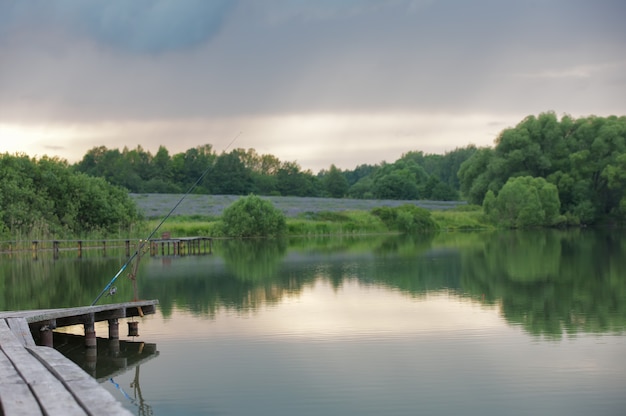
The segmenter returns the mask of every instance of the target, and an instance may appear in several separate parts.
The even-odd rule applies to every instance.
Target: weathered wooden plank
[[[11,330],[22,343],[25,346],[35,346],[35,342],[34,340],[28,324],[25,318],[6,318],[6,322]]]
[[[99,312],[95,314],[95,321],[102,321],[112,319],[118,319],[125,318],[126,316],[126,308],[119,308],[115,309],[104,311]]]
[[[94,381],[93,378],[76,364],[64,356],[58,351],[52,348],[39,346],[29,347],[26,349],[45,367],[59,380],[68,381],[85,380]]]
[[[0,319],[0,346],[5,347],[23,347],[22,343],[11,330],[8,325],[4,319]]]
[[[54,349],[45,347],[29,347],[28,351],[32,354],[57,378],[62,381],[75,398],[90,415],[131,415],[129,411],[123,408],[122,404],[118,401],[92,377],[73,362]]]
[[[30,416],[43,414],[39,405],[29,386],[23,383],[10,384],[0,383],[0,396],[1,400],[0,405],[0,414],[7,416]]]
[[[78,400],[88,411],[89,415],[102,416],[116,415],[123,416],[129,416],[133,413],[124,408],[122,404],[107,390],[93,379],[93,383],[86,383],[82,381],[72,381],[68,383],[70,389],[75,393]]]
[[[62,383],[36,358],[32,355],[23,347],[7,347],[3,346],[3,350],[13,363],[18,372],[28,385],[47,414],[52,415],[85,415],[86,413]]]
[[[79,404],[66,388],[57,380],[53,382],[42,382],[30,385],[31,390],[33,391],[44,411],[47,416],[84,416],[88,414]]]
[[[15,368],[12,363],[2,350],[0,350],[0,384],[25,384],[24,380],[19,374]]]

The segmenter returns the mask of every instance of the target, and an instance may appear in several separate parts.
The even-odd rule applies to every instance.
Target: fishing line
[[[212,166],[209,164],[202,174],[183,196],[179,200],[169,212],[153,230],[146,240],[140,240],[140,244],[131,257],[127,260],[116,274],[98,295],[91,304],[93,307],[100,299],[109,290],[112,285],[123,272],[126,268],[135,258],[163,224],[183,201],[195,188],[204,178],[208,173]],[[239,132],[222,152],[226,152],[242,133],[243,132]]]

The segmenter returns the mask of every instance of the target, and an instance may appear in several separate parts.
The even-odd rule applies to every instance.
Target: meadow
[[[468,205],[463,201],[435,201],[371,200],[295,197],[263,196],[278,209],[284,213],[287,219],[288,231],[290,235],[362,234],[369,233],[383,233],[391,231],[375,216],[371,214],[371,210],[378,207],[395,207],[406,204],[411,204],[430,210],[434,219],[441,230],[465,230],[490,228],[483,217],[482,211],[477,207]],[[148,228],[154,228],[176,206],[170,217],[161,229],[177,236],[217,235],[217,225],[223,210],[237,200],[241,196],[225,195],[189,195],[180,202],[182,194],[130,194],[147,221]]]
[[[285,214],[287,218],[294,218],[307,213],[353,211],[369,211],[374,208],[383,206],[394,207],[406,204],[411,204],[434,211],[448,210],[467,204],[463,201],[425,201],[345,199],[329,198],[295,197],[262,196],[261,198],[271,201],[274,206]],[[187,196],[173,212],[171,216],[187,216],[220,217],[224,209],[241,197],[236,195],[202,195],[192,194]],[[182,198],[182,194],[130,194],[131,198],[135,201],[139,209],[147,219],[163,218]]]

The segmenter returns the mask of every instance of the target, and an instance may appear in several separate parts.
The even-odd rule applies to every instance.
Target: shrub
[[[285,215],[279,210],[275,208],[271,202],[254,195],[249,195],[238,200],[224,210],[222,218],[222,231],[223,235],[235,237],[270,237],[282,235],[286,230],[286,222]]]
[[[489,219],[505,227],[512,228],[523,228],[543,226],[553,226],[561,224],[566,219],[559,215],[560,205],[558,190],[555,185],[548,183],[544,178],[522,177],[510,178],[500,191],[496,198],[491,190],[486,193],[483,204],[484,211]]]
[[[380,218],[383,223],[391,230],[396,230],[405,233],[434,230],[437,229],[437,225],[432,218],[430,211],[411,204],[405,204],[397,207],[380,207],[372,210],[372,214]]]

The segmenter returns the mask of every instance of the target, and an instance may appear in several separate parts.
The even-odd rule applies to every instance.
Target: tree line
[[[342,170],[333,165],[317,173],[302,169],[296,162],[284,162],[272,155],[260,155],[253,149],[237,149],[219,154],[208,144],[172,155],[162,145],[154,155],[139,146],[134,149],[107,149],[104,145],[90,149],[80,161],[72,165],[63,159],[45,156],[37,160],[22,154],[0,154],[0,235],[23,236],[126,232],[141,218],[128,193],[184,193],[206,173],[204,180],[199,183],[194,192],[207,194],[256,195],[409,200],[455,200],[463,198],[472,204],[481,205],[487,217],[498,225],[514,228],[606,223],[623,223],[626,218],[626,116],[572,118],[564,115],[560,120],[553,112],[527,117],[514,127],[503,130],[496,139],[494,147],[475,148],[472,144],[440,155],[411,150],[393,163],[363,164],[351,170]]]
[[[206,172],[204,179],[196,186],[194,193],[211,194],[287,196],[411,200],[423,199],[440,200],[459,200],[459,185],[456,174],[462,162],[469,158],[477,149],[472,145],[443,154],[426,154],[416,151],[407,153],[394,163],[383,162],[374,165],[362,164],[351,170],[342,170],[333,165],[315,174],[310,170],[303,170],[297,162],[280,160],[272,154],[258,154],[255,149],[235,149],[229,152],[216,153],[209,143],[173,155],[162,145],[154,155],[139,145],[134,149],[109,149],[103,146],[93,148],[72,168],[89,175],[104,178],[111,183],[125,188],[134,193],[184,193]]]

